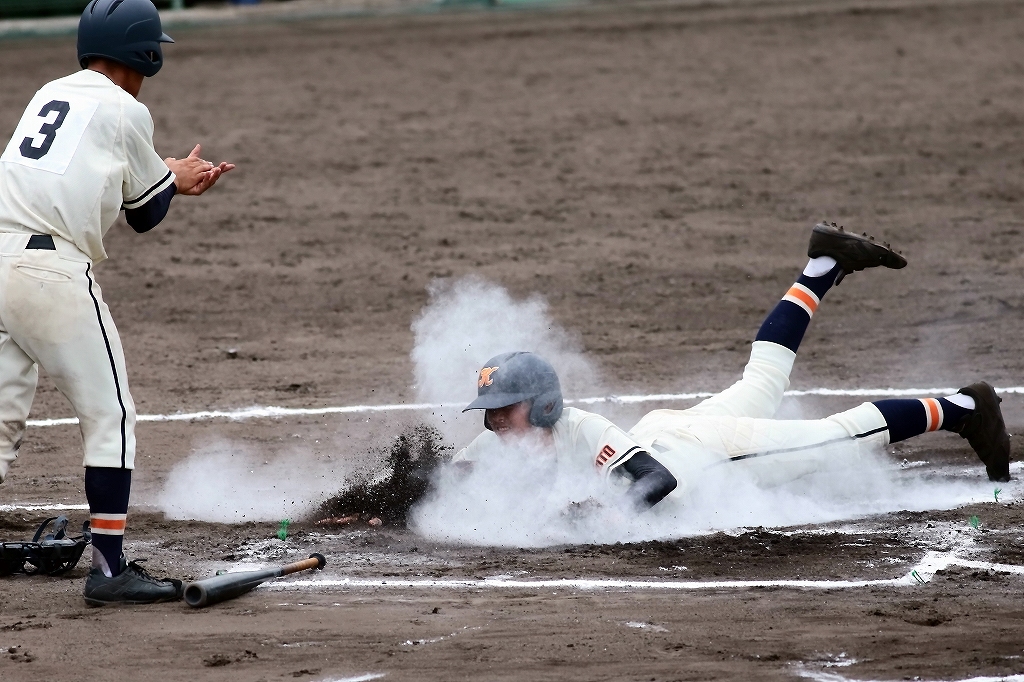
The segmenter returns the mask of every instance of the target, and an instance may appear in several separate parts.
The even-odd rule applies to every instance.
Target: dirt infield
[[[1024,188],[1022,182],[1024,6],[1012,2],[857,3],[796,2],[695,7],[617,3],[553,12],[487,13],[181,29],[163,70],[141,92],[155,119],[158,150],[181,156],[200,140],[206,157],[240,164],[207,198],[177,198],[165,223],[146,236],[116,225],[96,275],[121,331],[140,414],[275,404],[294,407],[411,402],[410,324],[425,304],[430,281],[476,273],[522,296],[539,292],[597,365],[610,393],[719,390],[735,379],[757,324],[797,274],[810,225],[824,217],[893,241],[911,261],[907,270],[853,275],[831,294],[802,347],[792,385],[846,387],[960,386],[982,378],[1000,387],[1024,384]],[[925,584],[836,589],[766,587],[694,590],[333,588],[258,592],[203,612],[183,606],[87,609],[80,597],[85,562],[68,578],[19,577],[0,581],[0,680],[62,680],[487,679],[947,679],[1024,673],[1022,576],[953,566]],[[152,572],[193,578],[246,561],[271,562],[322,550],[332,562],[323,578],[547,578],[876,580],[905,576],[927,551],[965,550],[975,560],[1023,565],[1019,482],[1004,484],[1004,501],[945,511],[903,512],[819,528],[749,529],[666,542],[521,550],[465,547],[428,542],[399,528],[337,530],[297,523],[287,544],[272,540],[276,525],[174,522],[147,508],[172,467],[203,440],[219,438],[275,453],[298,439],[315,440],[339,458],[356,458],[416,417],[366,422],[361,416],[141,424],[128,552],[151,557]],[[84,503],[77,427],[33,428],[0,493],[0,503]],[[6,141],[36,87],[75,68],[72,38],[0,42],[0,130]],[[959,437],[943,434],[898,448],[895,456],[975,478],[982,473]],[[0,511],[0,534],[22,540],[47,512]],[[44,377],[32,418],[71,416],[68,405]],[[1011,434],[1024,427],[1024,396],[1006,395],[1003,403]],[[843,409],[856,399],[806,400],[807,410]]]

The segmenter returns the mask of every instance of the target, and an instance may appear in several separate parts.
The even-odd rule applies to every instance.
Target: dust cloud
[[[624,500],[625,481],[617,477],[605,482],[593,469],[590,458],[558,458],[536,439],[506,445],[495,439],[495,446],[469,471],[446,465],[435,470],[429,492],[409,513],[408,526],[422,536],[447,542],[524,547],[665,539],[743,527],[780,527],[852,519],[899,510],[946,509],[991,498],[992,492],[980,466],[970,472],[937,470],[926,466],[902,468],[885,452],[816,453],[835,467],[768,487],[755,468],[736,466],[707,467],[706,459],[695,453],[692,467],[682,474],[678,491],[651,510],[639,515]],[[493,355],[514,350],[533,350],[550,361],[558,372],[567,398],[606,393],[595,364],[583,355],[579,339],[553,321],[546,302],[538,296],[518,300],[494,283],[474,277],[431,285],[429,302],[412,326],[416,343],[412,352],[418,401],[443,405],[427,417],[445,442],[459,450],[483,431],[480,412],[460,413],[476,395],[476,371]],[[304,518],[366,472],[351,446],[326,456],[298,446],[268,455],[237,442],[224,440],[205,443],[172,469],[155,503],[169,518],[230,522]],[[787,399],[778,415],[787,418],[804,418],[802,402]],[[378,457],[375,467],[389,466]],[[617,409],[600,405],[598,411]]]
[[[603,544],[675,538],[739,528],[796,526],[862,518],[891,511],[947,509],[992,499],[992,488],[981,474],[967,478],[916,469],[904,469],[881,453],[860,456],[855,466],[815,473],[784,484],[767,487],[743,468],[694,470],[690,480],[682,482],[681,489],[645,513],[637,514],[625,503],[623,483],[602,481],[593,471],[559,462],[538,443],[525,442],[514,446],[498,445],[467,474],[448,468],[438,473],[433,494],[413,510],[409,526],[420,535],[441,541],[483,545],[541,547],[562,544]]]
[[[198,447],[190,456],[173,467],[155,501],[155,506],[172,519],[188,519],[227,523],[239,523],[249,521],[274,521],[286,518],[295,520],[303,517],[338,490],[339,483],[352,473],[352,465],[333,458],[322,457],[300,448],[283,451],[268,457],[239,442],[219,440]]]
[[[439,280],[430,285],[428,304],[413,323],[414,348],[411,354],[418,398],[422,402],[444,405],[432,415],[432,424],[460,448],[481,430],[482,416],[478,411],[462,414],[461,410],[476,397],[478,370],[493,356],[510,351],[531,351],[548,360],[557,369],[564,396],[583,396],[602,392],[595,366],[583,355],[579,339],[552,320],[545,299],[536,295],[520,300],[515,299],[504,289],[479,277],[472,276],[453,281]]]
[[[510,445],[494,439],[494,446],[470,470],[448,466],[436,471],[431,492],[410,514],[409,527],[425,537],[447,542],[524,547],[664,539],[743,527],[780,527],[852,519],[899,510],[946,509],[991,498],[991,488],[981,475],[941,474],[926,467],[903,469],[886,454],[852,446],[853,450],[815,453],[830,465],[798,479],[766,485],[764,473],[755,466],[709,466],[697,453],[678,490],[653,509],[638,515],[624,500],[625,481],[617,476],[606,482],[594,471],[589,457],[577,461],[557,457],[541,441],[528,439]],[[551,361],[562,378],[567,398],[601,390],[595,366],[584,357],[575,338],[552,321],[547,306],[539,296],[517,301],[500,287],[475,277],[432,287],[429,304],[414,324],[415,348],[412,353],[420,400],[446,404],[434,416],[436,426],[459,449],[483,430],[478,412],[468,420],[458,411],[476,395],[475,372],[490,356],[512,350],[533,350]],[[800,406],[788,401],[782,414],[790,418],[800,416]]]

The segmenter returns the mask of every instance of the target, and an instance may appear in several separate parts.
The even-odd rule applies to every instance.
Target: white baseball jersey
[[[0,232],[23,232],[49,234],[72,242],[95,263],[107,258],[102,239],[122,209],[137,208],[174,182],[175,177],[153,147],[153,120],[146,106],[97,71],[84,70],[44,85],[33,97],[0,159]]]
[[[554,450],[558,459],[574,465],[588,464],[605,476],[628,460],[632,455],[643,449],[631,436],[602,416],[567,406],[551,430]],[[498,443],[498,436],[490,431],[485,431],[454,456],[453,461],[472,461],[478,459],[489,450],[494,450]]]
[[[571,463],[591,462],[606,478],[639,451],[646,451],[670,471],[677,480],[677,488],[666,498],[683,499],[710,469],[727,463],[765,485],[774,485],[834,467],[844,466],[861,455],[862,450],[887,445],[889,436],[883,416],[871,402],[819,420],[772,420],[787,388],[796,353],[772,342],[755,341],[742,379],[728,389],[687,410],[654,410],[646,415],[627,433],[602,416],[567,407],[551,430],[554,449],[560,461]],[[455,460],[475,460],[498,444],[498,435],[485,431],[455,456]]]

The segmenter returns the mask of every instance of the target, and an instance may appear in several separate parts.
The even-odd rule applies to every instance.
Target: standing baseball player
[[[1009,441],[996,393],[983,381],[959,390],[956,394],[939,398],[879,400],[818,420],[773,420],[783,397],[800,342],[824,295],[850,273],[878,266],[901,269],[907,262],[887,246],[829,224],[819,224],[812,229],[807,267],[760,326],[741,380],[731,387],[687,410],[652,410],[627,433],[603,417],[563,405],[557,372],[544,359],[527,352],[506,353],[490,359],[478,374],[478,397],[465,410],[484,409],[485,431],[454,457],[455,462],[477,460],[501,440],[537,436],[553,449],[558,460],[568,464],[590,462],[604,477],[623,476],[628,484],[627,496],[638,511],[646,510],[670,495],[684,496],[707,466],[740,467],[762,484],[783,483],[826,468],[865,448],[877,448],[937,429],[956,432],[966,439],[985,465],[990,481],[1009,481]]]
[[[107,257],[101,240],[122,209],[130,227],[142,234],[162,221],[175,194],[201,195],[234,165],[225,163],[215,165],[200,158],[198,144],[185,159],[162,159],[153,148],[153,121],[147,107],[136,99],[146,77],[154,76],[162,66],[162,43],[174,42],[162,30],[159,14],[150,0],[92,0],[83,12],[78,29],[78,59],[83,70],[46,84],[33,97],[0,159],[0,483],[18,454],[41,365],[75,409],[84,442],[85,485],[93,536],[93,562],[84,590],[86,602],[95,605],[114,602],[147,603],[180,598],[181,581],[152,579],[136,562],[125,563],[122,548],[135,455],[135,408],[128,386],[123,348],[92,268]]]

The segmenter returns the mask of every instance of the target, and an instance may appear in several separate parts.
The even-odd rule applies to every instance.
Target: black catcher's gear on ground
[[[41,524],[30,542],[10,542],[0,543],[0,576],[21,572],[29,574],[43,573],[54,576],[68,572],[76,566],[91,538],[88,520],[83,525],[83,535],[76,537],[71,537],[66,534],[68,519],[64,516],[48,518]],[[44,536],[44,532],[51,522],[55,522],[52,531]]]

